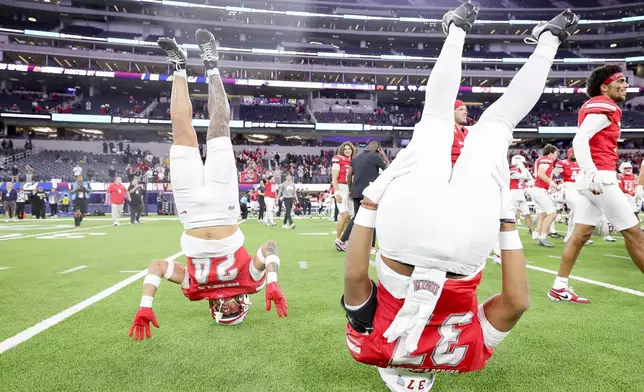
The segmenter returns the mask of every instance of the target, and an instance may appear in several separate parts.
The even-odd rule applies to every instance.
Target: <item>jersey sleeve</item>
[[[609,116],[620,109],[618,107],[616,104],[609,100],[596,99],[592,99],[583,107],[584,115],[595,114],[603,114]]]

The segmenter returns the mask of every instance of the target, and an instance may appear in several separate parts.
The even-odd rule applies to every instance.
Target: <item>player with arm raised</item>
[[[644,273],[644,239],[637,219],[634,215],[627,198],[618,185],[616,169],[619,157],[617,151],[622,110],[616,104],[625,100],[628,84],[619,65],[605,65],[594,69],[586,81],[587,93],[590,99],[579,109],[578,130],[573,140],[574,152],[581,170],[576,180],[576,186],[580,193],[573,232],[564,249],[558,274],[548,296],[551,300],[581,303],[589,303],[588,299],[580,297],[568,285],[568,278],[584,244],[591,236],[595,226],[604,215],[615,228],[623,234],[627,250],[632,259],[639,269]]]
[[[341,236],[345,229],[350,219],[349,187],[349,182],[352,176],[350,163],[356,152],[355,147],[349,142],[344,142],[338,149],[337,154],[332,157],[332,185],[335,199],[339,213],[336,228],[336,235],[335,246],[338,251],[346,251],[346,244],[341,240]]]
[[[576,28],[578,17],[568,10],[547,23],[540,23],[532,33],[538,44],[534,52],[514,78],[504,95],[485,111],[476,125],[470,128],[461,153],[452,169],[451,148],[453,141],[453,106],[461,78],[461,58],[466,31],[470,29],[479,11],[469,2],[444,15],[443,27],[448,36],[428,81],[423,115],[408,146],[364,192],[365,199],[355,219],[355,227],[349,242],[345,268],[344,298],[340,301],[348,317],[346,344],[355,360],[377,367],[388,388],[393,391],[429,391],[434,381],[434,372],[465,372],[482,369],[494,350],[518,321],[530,304],[525,263],[520,238],[514,224],[514,213],[509,192],[509,173],[507,154],[514,128],[538,101],[559,45]],[[502,291],[479,306],[476,293],[488,255],[499,236],[503,255],[502,274]],[[372,228],[377,228],[380,248],[375,261],[379,284],[372,283],[368,273]],[[461,207],[470,203],[471,189],[475,189],[484,209],[470,219],[466,229],[453,223],[463,221],[468,211]],[[435,202],[409,215],[407,206],[420,204],[427,191],[436,197]],[[419,192],[418,184],[428,187]]]
[[[268,311],[274,302],[280,317],[287,315],[287,303],[276,280],[280,262],[277,243],[270,241],[264,243],[253,258],[243,245],[245,239],[237,224],[239,214],[238,181],[229,128],[230,108],[217,66],[218,58],[215,39],[208,31],[199,29],[195,35],[207,71],[208,85],[208,110],[210,122],[207,133],[207,157],[204,165],[199,152],[196,133],[192,126],[192,107],[189,96],[186,72],[187,52],[172,39],[160,38],[157,44],[167,53],[169,61],[175,65],[171,99],[171,112],[173,135],[173,144],[170,150],[172,173],[171,180],[179,218],[185,228],[181,238],[181,248],[186,257],[186,265],[171,261],[157,260],[151,262],[144,283],[141,303],[129,333],[136,341],[150,337],[150,323],[159,327],[151,305],[162,278],[180,285],[185,296],[192,301],[209,300],[211,317],[219,324],[234,325],[243,322],[250,308],[249,295],[257,292],[266,285],[266,306]]]

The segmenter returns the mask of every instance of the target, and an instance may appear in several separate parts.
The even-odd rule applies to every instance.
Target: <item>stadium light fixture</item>
[[[30,22],[35,22],[33,23],[37,22],[36,18],[32,17],[29,17],[28,20]]]
[[[610,46],[610,48],[614,48],[617,47],[617,43],[612,43]]]

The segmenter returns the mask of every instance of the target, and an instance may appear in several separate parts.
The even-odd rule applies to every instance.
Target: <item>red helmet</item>
[[[249,311],[251,303],[248,294],[242,294],[237,296],[226,298],[209,300],[211,315],[218,324],[235,325],[242,323]]]
[[[574,150],[572,147],[568,149],[566,153],[566,157],[568,158],[572,155],[574,154]]]

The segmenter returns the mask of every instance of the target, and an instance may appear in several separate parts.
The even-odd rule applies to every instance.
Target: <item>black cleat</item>
[[[576,28],[580,19],[579,15],[572,13],[571,9],[567,9],[548,22],[541,22],[532,30],[532,36],[525,40],[526,43],[537,43],[540,35],[546,31],[550,31],[554,36],[558,37],[561,42],[565,41],[574,31]]]
[[[200,57],[203,59],[205,68],[208,69],[214,69],[218,67],[219,55],[218,57],[217,46],[214,36],[208,31],[204,29],[198,29],[195,36],[200,52]]]
[[[166,52],[167,56],[167,61],[173,64],[176,70],[181,70],[185,69],[187,61],[187,51],[176,43],[175,39],[171,38],[163,37],[158,39],[157,45]]]
[[[474,5],[469,1],[453,10],[447,12],[443,17],[442,24],[443,32],[448,35],[450,23],[453,23],[457,26],[468,32],[477,18],[478,17],[479,7]]]
[[[555,232],[556,233],[550,233],[549,236],[551,238],[555,238],[559,239],[564,237],[559,234]]]

